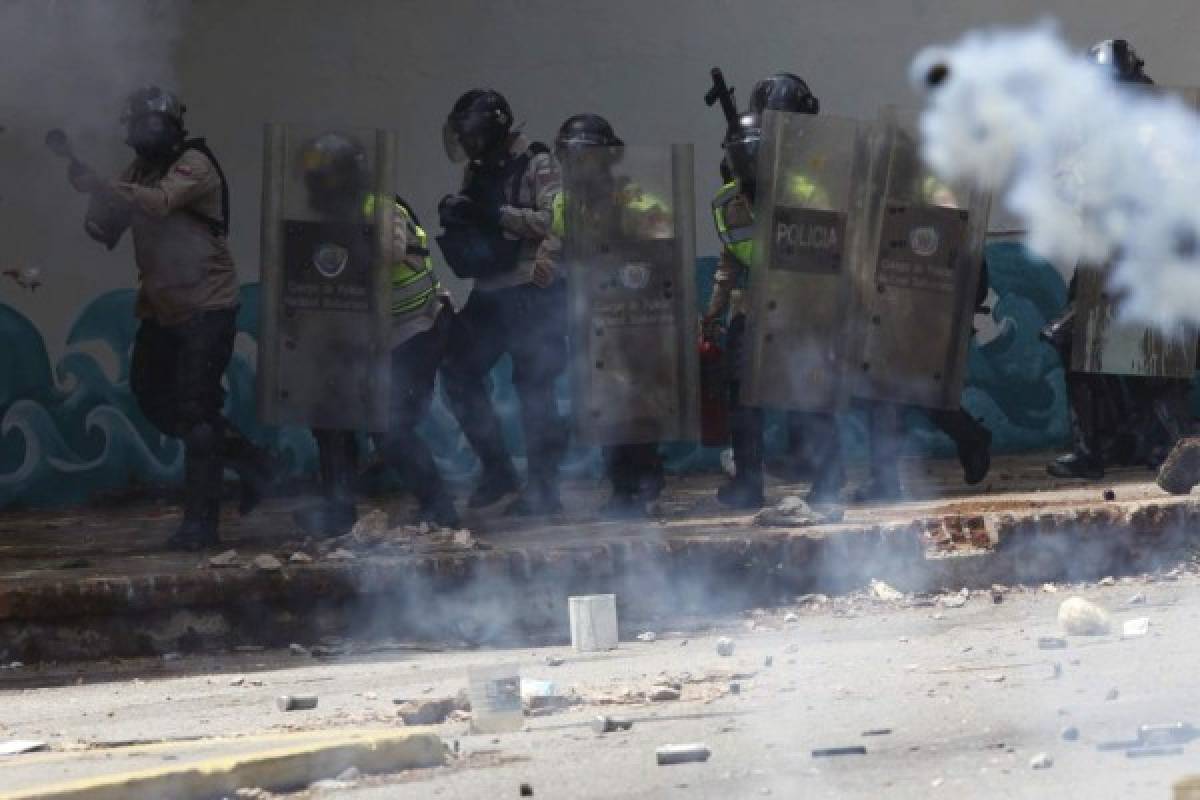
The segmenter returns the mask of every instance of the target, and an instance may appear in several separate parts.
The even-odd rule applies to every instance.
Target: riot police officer
[[[305,144],[300,155],[309,206],[327,222],[372,220],[377,202],[394,202],[393,253],[397,254],[391,269],[391,294],[388,300],[391,311],[391,391],[387,433],[375,439],[383,463],[399,472],[405,486],[418,498],[421,519],[448,528],[460,524],[454,506],[428,446],[415,430],[429,409],[438,368],[445,354],[455,314],[433,271],[425,234],[412,210],[400,197],[378,198],[370,191],[371,181],[365,147],[352,136],[329,131]],[[314,429],[318,449],[323,501],[296,512],[296,522],[308,532],[334,536],[349,529],[355,522],[354,486],[358,464],[358,445],[355,430]]]
[[[763,411],[740,403],[740,372],[744,369],[746,316],[741,304],[742,289],[753,260],[753,235],[757,153],[761,139],[761,114],[767,110],[817,114],[820,104],[802,78],[790,73],[777,73],[755,84],[746,110],[728,130],[723,146],[726,168],[733,179],[726,182],[712,202],[714,220],[723,248],[714,279],[713,293],[702,321],[709,334],[732,305],[727,341],[730,380],[731,434],[736,474],[730,482],[717,491],[720,502],[735,508],[757,508],[763,504]],[[818,454],[810,497],[811,502],[836,501],[846,478],[834,415],[795,412],[788,414],[792,450],[799,450],[798,432],[803,430],[809,447]],[[808,194],[823,190],[802,176],[796,176],[796,191]]]
[[[188,139],[184,124],[185,107],[173,93],[149,86],[128,96],[121,119],[136,157],[116,180],[104,180],[79,162],[73,160],[68,177],[76,188],[91,195],[85,226],[87,235],[113,249],[127,229],[131,229],[140,284],[135,313],[141,321],[135,340],[130,373],[130,386],[145,416],[164,434],[182,439],[184,446],[184,501],[182,525],[168,541],[169,547],[193,550],[216,544],[223,472],[226,463],[238,471],[243,483],[242,512],[250,511],[269,480],[267,456],[249,443],[222,415],[224,392],[220,382],[233,351],[239,302],[237,274],[228,246],[229,192],[221,168],[203,139]]]
[[[451,160],[466,163],[461,190],[442,199],[438,211],[444,232],[437,240],[449,265],[460,277],[474,279],[474,286],[452,334],[447,359],[442,371],[446,399],[482,464],[482,479],[467,503],[474,508],[491,505],[518,488],[518,480],[487,390],[489,372],[505,353],[512,359],[514,385],[519,398],[527,461],[527,480],[520,496],[505,509],[512,515],[556,513],[561,510],[558,482],[559,466],[567,444],[567,428],[555,395],[555,383],[567,366],[565,282],[550,260],[537,258],[539,248],[551,231],[554,197],[560,186],[559,172],[547,147],[531,141],[515,128],[513,113],[505,97],[491,89],[471,89],[456,101],[445,122],[444,141]]]
[[[593,114],[577,114],[563,121],[555,138],[555,155],[560,165],[571,164],[575,169],[573,184],[586,196],[570,198],[586,220],[589,235],[619,241],[648,239],[671,226],[672,220],[666,204],[629,180],[614,174],[614,166],[621,157],[624,144],[606,118]],[[612,445],[604,448],[604,461],[613,494],[602,510],[608,516],[636,516],[645,514],[647,504],[658,498],[665,485],[664,463],[657,442],[638,442]],[[553,238],[547,240],[545,251],[552,251],[567,233],[565,193],[561,192],[554,197]]]
[[[1067,310],[1043,330],[1043,337],[1055,347],[1063,360],[1071,416],[1072,450],[1047,465],[1047,471],[1054,477],[1096,479],[1103,477],[1105,465],[1114,463],[1158,465],[1175,441],[1189,430],[1188,396],[1191,382],[1182,379],[1121,376],[1071,369],[1075,329],[1076,299],[1079,276],[1078,269],[1069,286]],[[1088,59],[1121,84],[1153,85],[1153,81],[1144,70],[1144,62],[1126,39],[1107,39],[1089,48]]]

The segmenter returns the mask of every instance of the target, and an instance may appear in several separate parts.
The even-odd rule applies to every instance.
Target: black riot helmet
[[[1154,83],[1143,70],[1144,63],[1127,39],[1108,39],[1093,45],[1088,52],[1088,57],[1091,62],[1109,71],[1117,82],[1150,84]]]
[[[817,114],[819,110],[819,101],[812,93],[805,81],[795,74],[784,72],[779,72],[759,81],[752,89],[748,105],[748,110],[760,113],[767,110],[784,111],[798,113]]]
[[[611,124],[603,117],[593,114],[577,114],[567,119],[560,127],[555,139],[555,156],[567,169],[581,170],[583,174],[596,175],[606,173],[620,160],[624,143],[616,134]]]
[[[443,140],[447,154],[452,161],[459,162],[467,160],[479,161],[494,153],[504,145],[512,129],[514,117],[506,97],[491,89],[472,89],[463,94],[456,102],[447,118],[443,131]]]
[[[370,187],[370,173],[367,152],[361,143],[346,134],[327,131],[304,144],[299,153],[299,168],[301,169],[310,207],[325,215],[338,218],[354,218],[363,213],[365,199]]]
[[[739,115],[735,125],[731,125],[722,144],[725,153],[724,160],[729,172],[740,185],[741,191],[752,198],[754,194],[757,160],[762,137],[761,116],[758,112],[748,111]]]
[[[186,108],[174,94],[154,86],[137,89],[126,98],[120,120],[127,130],[126,143],[134,149],[140,157],[152,161],[163,161],[172,159],[177,153],[186,135],[183,118]]]

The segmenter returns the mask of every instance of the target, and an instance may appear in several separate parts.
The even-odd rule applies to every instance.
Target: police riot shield
[[[770,111],[764,113],[763,136],[758,159],[753,263],[750,270],[747,315],[747,362],[741,385],[744,400],[748,405],[802,411],[831,411],[845,400],[846,339],[845,318],[849,293],[848,265],[861,231],[862,194],[867,158],[866,127],[856,121],[834,117]]]
[[[922,164],[917,119],[885,109],[873,133],[862,251],[854,259],[851,313],[853,360],[851,396],[950,411],[959,407],[980,277],[991,196],[980,186],[951,186],[934,177]]]
[[[1070,369],[1077,372],[1152,377],[1192,379],[1194,373],[1196,353],[1196,329],[1190,326],[1179,325],[1165,332],[1155,327],[1120,319],[1118,299],[1108,292],[1108,268],[1103,265],[1081,265],[1076,269],[1074,306],[1075,311]],[[1200,90],[1193,88],[1164,88],[1156,90],[1176,97],[1194,109],[1200,109]]]
[[[570,149],[563,158],[563,254],[568,276],[573,423],[581,442],[609,445],[691,440],[698,438],[698,356],[695,319],[693,154],[691,145],[664,146],[582,147]]]
[[[387,429],[389,390],[389,298],[397,148],[393,133],[267,124],[265,132],[261,243],[261,312],[257,376],[260,419],[268,424],[379,432]]]

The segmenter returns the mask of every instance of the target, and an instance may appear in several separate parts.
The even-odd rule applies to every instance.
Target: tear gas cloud
[[[1200,149],[1200,120],[1181,100],[1135,84],[1122,85],[1068,46],[1049,23],[1026,30],[971,32],[951,46],[929,48],[918,55],[911,66],[911,79],[927,101],[921,119],[924,156],[933,170],[946,180],[975,179],[1001,194],[1008,208],[1026,223],[1029,248],[1052,261],[1111,264],[1110,287],[1125,296],[1122,314],[1166,329],[1179,322],[1200,322]]]

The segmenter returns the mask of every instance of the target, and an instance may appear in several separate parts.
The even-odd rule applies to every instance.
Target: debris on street
[[[889,735],[893,733],[893,729],[889,728],[880,728],[863,731],[861,735],[865,737]]]
[[[1111,688],[1107,693],[1105,697],[1105,701],[1114,701],[1118,699],[1119,695],[1119,690],[1115,688]]]
[[[598,734],[602,734],[620,731],[630,730],[633,725],[633,721],[628,719],[611,717],[606,715],[597,715],[592,721],[591,725],[593,730]]]
[[[239,566],[237,550],[231,549],[209,558],[207,563],[210,568],[227,568]]]
[[[343,548],[338,548],[326,554],[324,559],[331,561],[348,561],[356,559],[356,555],[352,552]]]
[[[1063,601],[1058,612],[1058,622],[1062,630],[1067,634],[1086,636],[1107,634],[1111,628],[1111,621],[1109,615],[1103,608],[1080,597],[1075,596]]]
[[[774,506],[763,509],[756,514],[753,521],[755,525],[763,527],[802,527],[838,523],[844,519],[844,509],[838,506],[812,508],[802,497],[792,495],[784,498]]]
[[[1080,733],[1077,727],[1073,726],[1068,726],[1063,729],[1060,734],[1061,738],[1065,741],[1076,741],[1080,738]]]
[[[638,641],[647,642],[653,642],[657,640],[657,634],[651,631],[647,631],[640,634],[636,637]]]
[[[940,604],[946,608],[960,608],[966,605],[969,598],[969,590],[964,588],[959,592],[952,594],[944,595],[939,598]]]
[[[310,710],[316,708],[318,704],[318,697],[315,695],[283,695],[278,697],[276,703],[279,710],[284,712],[300,710]]]
[[[296,564],[307,564],[312,563],[313,559],[306,553],[299,551],[293,552],[289,558],[289,563]]]
[[[1035,770],[1047,769],[1053,766],[1054,762],[1052,757],[1045,753],[1039,753],[1032,757],[1030,761],[1030,767]]]
[[[725,657],[729,657],[733,655],[735,647],[734,641],[728,637],[721,637],[717,640],[716,647],[716,651],[719,656]]]
[[[904,597],[903,593],[895,589],[885,582],[878,580],[872,580],[870,584],[870,590],[873,596],[877,599],[886,602],[900,602]]]
[[[670,765],[694,762],[705,762],[711,757],[711,750],[703,743],[667,745],[655,749],[657,765]]]
[[[544,661],[547,666],[554,667],[562,666],[565,662],[564,658],[557,656],[547,656]]]
[[[1143,617],[1127,620],[1123,623],[1122,630],[1122,638],[1135,638],[1145,636],[1149,630],[1150,622],[1148,618]]]
[[[852,755],[866,755],[867,751],[866,747],[860,745],[852,746],[816,749],[810,751],[813,758],[829,757],[834,757]]]
[[[656,702],[663,702],[679,700],[681,696],[681,690],[672,686],[658,685],[651,688],[647,695],[647,699]]]
[[[1146,603],[1146,595],[1140,592],[1133,594],[1127,602],[1131,605],[1141,605]]]
[[[252,565],[255,570],[262,572],[276,572],[282,570],[282,562],[272,554],[260,554],[253,559]]]
[[[406,725],[413,726],[439,724],[446,721],[452,712],[466,709],[469,705],[464,694],[456,697],[446,697],[416,701],[407,701],[398,705],[396,712]]]
[[[1169,494],[1186,495],[1200,482],[1200,437],[1188,436],[1180,439],[1162,464],[1157,477],[1157,485]]]
[[[578,652],[596,652],[616,649],[618,642],[618,630],[615,597],[612,593],[599,595],[576,596],[568,598],[569,618],[572,647]]]

